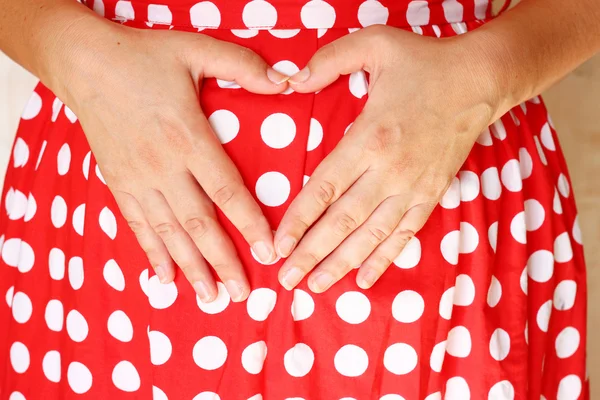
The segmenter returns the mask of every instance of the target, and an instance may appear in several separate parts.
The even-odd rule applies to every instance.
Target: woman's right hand
[[[210,302],[216,298],[218,291],[207,260],[225,285],[233,301],[244,301],[251,290],[232,241],[218,222],[213,203],[219,207],[252,247],[257,256],[266,263],[275,259],[271,227],[247,188],[234,164],[227,155],[200,108],[199,97],[203,79],[212,77],[235,82],[251,92],[263,94],[277,94],[287,89],[287,77],[271,69],[264,60],[251,50],[201,34],[170,31],[138,30],[95,18],[98,30],[91,29],[89,23],[75,24],[61,36],[68,36],[72,45],[56,51],[66,52],[53,71],[56,81],[53,90],[77,115],[106,182],[161,282],[170,282],[175,275],[174,261],[181,269],[203,302]],[[83,33],[77,34],[79,24]]]

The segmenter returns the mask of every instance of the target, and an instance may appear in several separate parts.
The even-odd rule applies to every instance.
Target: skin
[[[252,51],[198,34],[130,29],[102,19],[72,0],[0,0],[0,49],[33,73],[76,113],[108,185],[162,282],[172,281],[177,263],[205,303],[216,298],[216,288],[207,261],[215,268],[234,301],[243,301],[251,291],[233,245],[216,220],[213,203],[219,206],[266,263],[275,258],[275,251],[287,259],[279,273],[281,284],[289,290],[314,269],[308,280],[312,291],[323,292],[355,266],[361,264],[356,281],[361,288],[371,287],[416,232],[421,228],[467,156],[479,133],[513,106],[536,95],[600,49],[600,8],[595,0],[523,0],[523,4],[477,30],[458,37],[440,40],[418,36],[392,27],[374,26],[352,33],[318,50],[306,67],[288,82],[299,93],[316,92],[344,74],[364,69],[370,74],[369,100],[358,119],[335,150],[320,165],[285,214],[273,241],[271,228],[216,139],[197,103],[203,77],[234,80],[249,91],[266,95],[280,93],[288,87],[287,78],[273,71]]]

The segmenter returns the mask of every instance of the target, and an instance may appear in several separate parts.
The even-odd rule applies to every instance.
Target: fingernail
[[[268,68],[267,71],[267,76],[269,80],[278,85],[283,83],[289,80],[290,77],[281,73],[277,71],[272,68]]]
[[[278,243],[278,251],[280,256],[286,258],[284,257],[288,257],[291,253],[296,243],[296,240],[292,237],[288,235],[285,235]]]
[[[376,281],[377,277],[376,272],[370,269],[369,269],[357,279],[357,283],[359,287],[363,289],[367,289],[371,288]]]
[[[227,290],[231,298],[234,302],[239,302],[243,300],[244,291],[241,286],[238,282],[231,280],[229,280],[224,283]]]
[[[269,263],[272,261],[274,253],[271,247],[267,246],[266,242],[260,241],[259,242],[255,242],[252,248],[254,252],[259,259],[262,263]]]
[[[160,282],[164,284],[164,283],[168,283],[168,279],[167,272],[165,267],[161,265],[159,265],[155,267],[155,272],[158,277]]]
[[[299,268],[291,267],[284,275],[281,281],[282,286],[288,290],[292,290],[301,280],[303,276],[302,272]]]
[[[212,301],[213,299],[213,295],[210,290],[208,286],[202,281],[196,281],[193,285],[194,288],[200,299],[203,303],[207,303]]]
[[[318,273],[313,279],[313,281],[314,285],[318,292],[322,292],[329,288],[333,282],[333,277],[330,273],[326,272],[321,272],[323,273]]]
[[[310,71],[308,67],[306,67],[301,70],[291,77],[290,76],[289,81],[292,83],[302,83],[308,80],[310,76]]]

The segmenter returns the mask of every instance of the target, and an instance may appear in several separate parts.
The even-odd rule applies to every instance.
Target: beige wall
[[[548,91],[544,96],[561,139],[564,152],[569,163],[574,190],[577,196],[581,224],[586,248],[589,276],[589,328],[592,338],[600,329],[600,312],[598,306],[600,302],[600,209],[600,54],[575,71]],[[3,178],[3,172],[7,164],[11,145],[21,111],[35,83],[35,79],[0,53],[0,172],[0,186]],[[594,381],[600,379],[600,342],[588,339],[589,370],[594,391],[600,393],[600,385]]]

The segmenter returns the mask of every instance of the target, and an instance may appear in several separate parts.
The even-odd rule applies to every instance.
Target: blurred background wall
[[[588,329],[590,333],[588,337],[588,366],[592,384],[592,392],[600,396],[600,341],[593,340],[596,332],[600,332],[600,160],[600,53],[566,77],[545,93],[544,97],[558,131],[566,158],[569,163],[573,187],[577,200],[587,259],[588,271],[589,310]],[[3,180],[20,114],[36,82],[35,78],[0,53],[0,188]]]

